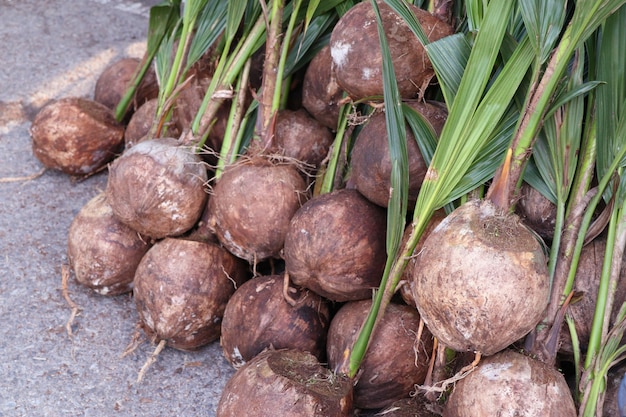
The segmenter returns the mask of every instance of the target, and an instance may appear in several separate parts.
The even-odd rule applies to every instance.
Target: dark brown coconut
[[[283,292],[283,277],[277,275],[256,277],[238,288],[227,304],[222,323],[221,345],[226,359],[236,368],[241,366],[265,349],[272,347],[276,349],[290,348],[309,352],[321,360],[325,359],[326,336],[330,320],[330,308],[328,302],[318,295],[305,289],[291,288],[289,295],[296,302],[293,306],[284,299]]]
[[[129,87],[130,87],[135,75],[139,68],[140,60],[136,58],[124,57],[110,64],[100,75],[97,80],[94,92],[94,101],[104,104],[105,106],[114,111]],[[132,103],[127,112],[127,117],[137,108],[147,101],[158,97],[159,88],[154,69],[150,68],[145,74],[134,95]]]
[[[120,222],[114,215],[110,207],[106,201],[104,193],[100,193],[83,206],[72,222],[68,234],[68,257],[70,266],[73,270],[78,282],[103,295],[118,295],[132,290],[135,271],[142,258],[151,246],[137,232]]]
[[[330,131],[323,125],[309,115],[305,109],[298,110],[282,110],[277,113],[276,122],[276,131],[274,139],[274,144],[280,154],[306,164],[314,170],[318,168],[321,163],[326,157],[333,142],[334,138]]]
[[[383,95],[382,61],[376,18],[372,6],[369,2],[360,2],[354,6],[338,21],[331,34],[330,45],[337,83],[356,101],[367,97]],[[400,96],[404,98],[414,98],[427,87],[434,75],[431,63],[423,47],[403,19],[382,1],[377,1],[392,59]],[[425,10],[412,5],[408,5],[414,13],[431,42],[452,34],[454,29],[449,25]]]
[[[367,352],[361,365],[360,372],[353,394],[355,408],[372,409],[386,407],[396,400],[408,397],[415,389],[415,384],[423,384],[428,370],[429,358],[432,352],[433,340],[429,331],[425,327],[420,339],[417,339],[421,319],[416,309],[410,306],[395,304],[389,304],[377,328],[371,336]],[[334,316],[328,333],[327,350],[329,366],[332,369],[340,368],[346,359],[345,352],[351,350],[372,305],[371,299],[345,303]]]
[[[395,401],[389,406],[385,408],[374,416],[387,417],[436,417],[441,415],[434,411],[436,406],[429,403],[422,395],[416,395],[415,397],[402,399]]]
[[[279,258],[291,217],[307,199],[306,184],[298,170],[291,164],[274,163],[263,157],[241,159],[236,163],[226,168],[214,186],[209,203],[209,210],[212,216],[211,221],[220,242],[235,255],[252,263],[258,262],[269,258]]]
[[[517,216],[505,214],[490,201],[472,200],[459,207],[444,219],[427,237],[420,252],[416,254],[416,263],[413,271],[412,290],[419,312],[433,334],[446,346],[457,351],[478,351],[485,355],[494,354],[524,336],[539,323],[543,316],[549,298],[549,278],[547,270],[547,262],[542,246],[531,232],[521,224]]]
[[[370,202],[353,189],[344,189],[317,196],[310,200],[293,216],[285,239],[284,256],[286,270],[295,284],[308,288],[331,300],[339,302],[371,298],[372,290],[379,286],[386,259],[385,243],[386,227],[386,215],[384,210]]]
[[[355,142],[351,155],[351,179],[359,192],[371,201],[383,207],[387,207],[390,198],[391,178],[392,167],[386,128],[386,116],[382,111],[373,115],[359,134]],[[406,128],[409,175],[409,207],[414,207],[415,202],[428,167],[424,160],[411,130],[407,123]],[[447,112],[444,105],[413,101],[408,104],[425,117],[431,124],[436,134],[439,135],[447,118]]]
[[[167,236],[177,236],[191,229],[199,218],[206,203],[208,196],[204,185],[207,180],[206,169],[200,158],[190,146],[181,146],[177,140],[170,138],[161,138],[143,141],[126,151],[110,165],[106,192],[108,201],[118,219],[143,235],[158,239]]]
[[[184,350],[193,350],[218,339],[220,335],[221,322],[226,305],[235,288],[247,279],[247,265],[216,244],[173,238],[166,238],[156,243],[146,254],[138,266],[135,277],[134,298],[143,329],[150,338],[156,341],[165,340],[169,346]]]
[[[624,376],[626,375],[626,365],[623,361],[619,364],[609,369],[606,379],[606,389],[604,399],[602,406],[602,417],[621,417],[626,415],[626,406],[621,410],[619,409],[618,398],[620,385]]]
[[[567,307],[567,314],[574,320],[579,345],[584,353],[587,349],[595,312],[597,298],[604,260],[606,247],[606,235],[601,235],[582,248],[576,272],[573,290],[582,296]],[[622,303],[626,300],[626,268],[623,261],[620,273],[620,284],[616,287],[614,297],[610,322],[612,326],[615,321]],[[560,334],[560,340],[559,353],[572,355],[573,351],[568,324],[564,322]]]
[[[264,417],[271,416],[316,417],[340,417],[352,415],[351,381],[344,377],[336,375],[322,366],[314,356],[305,352],[294,350],[269,350],[261,353],[238,370],[225,385],[218,406],[216,417]]]
[[[173,128],[178,132],[182,132],[190,128],[199,110],[211,80],[210,78],[194,78],[190,83],[181,90],[176,99],[171,122]],[[212,153],[219,153],[225,132],[230,110],[230,99],[221,105],[217,113],[204,146]],[[208,161],[213,164],[216,162],[216,158],[212,157]]]
[[[332,70],[332,60],[330,52],[330,46],[326,45],[313,57],[308,66],[303,80],[302,93],[302,106],[317,120],[328,128],[334,131],[337,129],[340,107],[340,101],[343,96],[343,91],[336,82],[334,74]]]
[[[523,219],[524,223],[532,229],[544,239],[551,241],[553,238],[556,220],[556,205],[544,196],[537,190],[524,182],[520,190],[520,196],[515,209],[517,214]]]
[[[111,110],[105,106],[92,100],[76,97],[68,97],[51,102],[40,110],[33,121],[30,132],[33,141],[32,146],[34,155],[48,168],[58,170],[70,175],[87,175],[92,174],[104,166],[121,152],[123,148],[124,127],[117,122]]]
[[[563,375],[551,366],[522,354],[509,350],[505,350],[491,357],[483,359],[476,368],[464,378],[456,382],[454,389],[445,407],[443,417],[460,417],[499,416],[503,417],[526,416],[572,417],[577,415],[573,399]]]

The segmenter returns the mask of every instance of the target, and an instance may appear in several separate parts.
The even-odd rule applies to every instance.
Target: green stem
[[[230,114],[228,120],[229,121],[223,140],[217,167],[215,174],[216,179],[220,177],[225,165],[229,164],[235,160],[238,149],[239,149],[243,132],[247,123],[247,118],[242,118],[244,110],[245,100],[249,77],[251,64],[251,60],[249,58],[244,67],[241,77],[238,80],[238,91],[235,102],[233,101]]]
[[[321,188],[320,189],[319,194],[324,194],[333,190],[337,174],[337,169],[343,143],[346,139],[347,119],[347,115],[351,107],[350,104],[344,104],[340,109],[338,121],[338,125],[331,151],[329,160],[326,166]]]
[[[235,81],[246,62],[259,47],[259,42],[265,33],[264,21],[261,15],[250,32],[245,38],[237,52],[228,60],[224,67],[223,74],[217,77],[214,76],[210,84],[192,125],[192,132],[201,138],[197,146],[201,148],[206,140],[213,120],[224,99],[214,97],[214,93],[220,89],[227,89]]]

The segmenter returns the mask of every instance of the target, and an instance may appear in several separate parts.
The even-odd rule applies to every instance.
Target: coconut
[[[375,409],[388,406],[396,400],[408,397],[415,388],[415,384],[423,384],[428,370],[429,360],[433,345],[433,339],[427,328],[417,340],[420,324],[420,316],[414,307],[392,303],[388,305],[375,331],[370,338],[368,348],[360,368],[360,373],[353,393],[354,407],[366,409]],[[329,366],[332,370],[341,368],[346,359],[345,352],[352,349],[372,305],[371,299],[345,303],[338,311],[333,318],[328,334],[327,350]]]
[[[385,210],[370,202],[353,189],[343,189],[314,197],[305,204],[293,216],[285,238],[284,257],[286,270],[295,284],[309,289],[331,300],[340,302],[370,298],[373,290],[379,286],[386,260],[385,242],[386,228],[386,217]]]
[[[98,78],[96,82],[94,93],[94,101],[101,103],[114,111],[132,83],[141,63],[140,59],[129,57],[124,57],[115,61],[105,68]],[[147,101],[158,97],[159,87],[157,81],[156,74],[153,68],[149,68],[145,74],[134,95],[133,100],[133,106],[128,109],[126,117],[130,116],[134,110]]]
[[[534,188],[527,183],[523,183],[520,190],[520,196],[515,208],[516,212],[524,222],[528,226],[544,239],[551,241],[553,238],[556,220],[556,205]]]
[[[309,352],[320,360],[325,359],[326,335],[330,321],[330,309],[328,301],[313,292],[300,288],[290,288],[289,296],[295,302],[292,306],[283,296],[283,277],[277,275],[256,277],[238,288],[227,304],[222,323],[221,345],[226,359],[235,367],[239,367],[267,348],[272,347],[276,349],[290,348]]]
[[[546,258],[542,246],[533,233],[524,226],[516,215],[504,213],[489,200],[472,200],[459,207],[449,215],[428,235],[416,257],[412,278],[412,292],[421,316],[433,334],[446,346],[457,351],[477,351],[485,355],[494,354],[521,338],[536,326],[543,317],[549,296],[549,278]]]
[[[436,417],[442,415],[436,412],[436,406],[432,405],[422,395],[416,395],[415,397],[402,399],[394,401],[390,406],[386,407],[374,416],[387,417]]]
[[[302,90],[302,105],[314,118],[325,126],[333,131],[337,129],[340,107],[340,101],[343,96],[343,91],[336,82],[334,74],[332,70],[332,60],[330,52],[330,46],[326,45],[313,57],[308,66],[304,76]]]
[[[257,417],[276,416],[323,417],[334,416],[339,417],[352,415],[351,381],[347,378],[333,374],[330,370],[324,368],[314,356],[309,353],[291,349],[264,351],[236,371],[224,387],[218,405],[216,417]]]
[[[176,98],[173,110],[171,125],[177,132],[182,132],[190,128],[200,108],[209,85],[211,82],[211,78],[204,77],[202,78],[195,78],[187,85],[182,89]],[[211,154],[219,153],[223,140],[226,128],[230,110],[230,101],[226,101],[218,110],[205,143],[205,146],[208,150],[208,162],[212,164],[216,164],[216,158]]]
[[[337,82],[350,96],[354,100],[359,100],[367,97],[383,95],[382,59],[376,17],[370,2],[359,2],[340,18],[332,32],[330,42],[331,53]],[[400,94],[404,98],[413,98],[424,91],[434,76],[432,65],[422,45],[401,17],[397,14],[384,1],[377,0]],[[425,10],[409,4],[408,6],[415,15],[431,42],[454,33],[454,28]]]
[[[282,248],[291,217],[307,199],[306,183],[295,166],[289,163],[276,163],[262,156],[242,159],[227,167],[213,188],[209,204],[209,210],[212,216],[210,221],[220,242],[235,255],[250,262],[254,263],[270,258],[280,258]]]
[[[52,102],[43,107],[37,114],[33,121],[30,130],[33,152],[43,165],[49,168],[61,171],[70,175],[88,175],[93,174],[117,156],[123,149],[124,127],[116,121],[112,111],[105,106],[92,100],[76,97],[67,97]]]
[[[296,110],[289,110],[285,109],[278,112],[276,118],[276,131],[274,140],[274,144],[280,154],[305,164],[313,170],[317,169],[326,157],[333,142],[334,138],[330,131],[323,125],[309,115],[306,110],[302,109]]]
[[[416,307],[415,301],[411,287],[413,271],[415,267],[416,260],[416,256],[411,256],[408,260],[407,264],[402,273],[401,279],[399,283],[398,290],[403,301],[407,304]],[[413,253],[419,253],[426,238],[432,231],[446,216],[445,209],[439,209],[434,213],[425,230],[422,234],[414,249]],[[402,240],[402,246],[403,248],[409,238],[413,228],[413,224],[409,224],[405,229]]]
[[[143,235],[157,239],[169,236],[177,236],[189,230],[199,219],[208,197],[204,185],[207,180],[206,169],[200,158],[190,147],[181,145],[174,138],[161,138],[143,141],[128,150],[110,165],[106,192],[108,201],[118,219]]]
[[[118,295],[132,290],[135,271],[140,261],[151,245],[135,231],[122,223],[114,216],[110,207],[106,201],[104,193],[100,193],[83,206],[71,223],[68,234],[68,257],[70,266],[73,270],[78,282],[103,295]]]
[[[445,406],[444,417],[510,416],[533,416],[572,417],[577,415],[572,395],[562,374],[552,367],[542,362],[511,350],[505,350],[493,356],[483,359],[473,371],[457,382]]]
[[[567,314],[574,322],[579,345],[583,352],[587,349],[595,312],[598,293],[606,249],[606,235],[602,234],[582,248],[577,266],[573,290],[582,296],[567,307]],[[614,324],[621,306],[626,300],[626,285],[620,284],[615,288],[610,324]],[[571,337],[568,325],[564,322],[560,330],[559,352],[569,356],[574,352],[571,343]],[[620,273],[620,283],[626,282],[626,268],[623,261]]]
[[[165,340],[168,346],[184,350],[193,350],[218,339],[220,335],[222,318],[228,301],[238,285],[243,284],[248,277],[247,265],[216,244],[176,238],[166,238],[153,245],[139,264],[135,276],[134,299],[144,332],[153,340]]]
[[[382,112],[377,112],[369,120],[357,137],[351,155],[351,173],[350,178],[359,192],[371,201],[383,207],[388,206],[390,196],[392,167],[386,127],[386,115]],[[410,209],[414,206],[428,167],[422,156],[413,133],[407,124],[406,131],[409,178],[408,198]],[[447,118],[447,111],[443,103],[412,101],[407,103],[430,122],[436,134],[439,135]]]
[[[153,99],[146,102],[135,111],[131,117],[126,127],[124,135],[125,146],[126,150],[142,140],[148,139],[148,134],[155,121],[156,114],[158,103],[158,99]]]

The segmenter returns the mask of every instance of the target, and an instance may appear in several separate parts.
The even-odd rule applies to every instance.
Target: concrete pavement
[[[96,79],[108,64],[123,56],[141,56],[145,48],[149,7],[159,1],[103,0],[0,0],[0,175],[0,416],[214,416],[222,387],[233,372],[216,342],[192,354],[165,348],[140,385],[135,383],[137,373],[155,347],[146,341],[124,359],[119,356],[131,341],[138,318],[130,296],[108,297],[99,296],[70,279],[69,288],[71,298],[81,309],[73,327],[73,336],[69,337],[64,327],[72,310],[62,295],[61,268],[66,262],[67,231],[74,216],[83,205],[106,186],[106,172],[78,182],[63,174],[48,170],[39,176],[42,166],[32,153],[28,128],[37,111],[50,100],[70,96],[92,97]]]

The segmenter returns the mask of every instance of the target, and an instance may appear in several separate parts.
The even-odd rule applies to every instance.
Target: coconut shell
[[[602,234],[582,248],[577,266],[573,290],[581,296],[568,306],[567,311],[568,316],[574,321],[579,345],[583,352],[587,349],[595,312],[596,303],[606,249],[606,235]],[[614,324],[621,306],[626,300],[626,268],[622,262],[619,283],[615,289],[610,325]],[[561,327],[559,353],[571,355],[573,351],[569,327],[565,321]]]
[[[155,120],[158,103],[158,99],[153,99],[146,102],[138,108],[136,112],[133,113],[128,123],[124,134],[125,148],[127,149],[144,139],[148,139],[147,136]]]
[[[392,167],[387,132],[385,112],[378,112],[372,116],[357,137],[351,155],[351,173],[350,178],[359,192],[371,201],[383,207],[388,206],[390,196]],[[423,158],[411,129],[407,123],[406,131],[409,178],[408,196],[410,209],[414,207],[418,195],[428,167]],[[436,134],[439,135],[447,118],[447,111],[443,105],[413,101],[408,104],[416,110],[430,122]]]
[[[528,227],[534,230],[540,236],[544,239],[550,241],[553,239],[556,221],[556,205],[549,200],[538,191],[526,183],[523,183],[520,192],[520,196],[515,208],[516,212]]]
[[[379,286],[386,259],[385,241],[386,229],[386,215],[383,209],[370,202],[353,189],[343,189],[320,195],[310,200],[293,216],[285,238],[284,257],[286,269],[295,285],[306,287],[331,300],[339,302],[371,298],[372,290]]]
[[[283,292],[283,277],[277,275],[256,277],[239,287],[229,301],[225,310],[222,325],[221,345],[226,358],[235,368],[239,367],[267,348],[283,349],[284,348],[297,349],[309,352],[321,360],[325,359],[326,336],[330,320],[330,309],[328,301],[316,294],[305,289],[290,287],[290,297],[296,302],[293,306],[284,299]]]
[[[280,258],[290,219],[307,199],[306,184],[296,167],[291,164],[276,164],[263,157],[241,159],[236,163],[227,167],[213,188],[209,204],[209,210],[212,216],[210,221],[220,242],[233,254],[252,263],[271,258]]]
[[[340,107],[340,101],[343,97],[343,91],[336,81],[334,73],[332,70],[332,60],[330,52],[330,46],[326,45],[316,54],[310,62],[304,76],[302,90],[302,106],[318,121],[328,128],[334,131],[337,129]]]
[[[472,372],[455,383],[455,387],[448,400],[444,412],[444,417],[460,417],[499,416],[504,417],[529,416],[572,417],[577,415],[572,395],[562,374],[550,365],[517,352],[506,350],[488,358],[484,358]]]
[[[156,243],[146,254],[138,266],[135,277],[134,298],[143,329],[152,340],[166,340],[168,346],[183,350],[193,350],[220,338],[221,321],[228,301],[237,286],[242,284],[248,278],[247,265],[216,244],[173,238],[166,238]]]
[[[151,245],[135,231],[122,223],[116,218],[106,200],[104,193],[100,193],[83,206],[71,223],[68,234],[68,257],[70,266],[74,272],[78,282],[92,289],[97,293],[104,295],[117,295],[127,292],[132,291],[135,272],[140,261]]]
[[[416,309],[410,306],[393,304],[388,305],[382,318],[370,339],[368,348],[360,368],[360,374],[354,389],[353,397],[355,408],[374,409],[386,407],[396,400],[408,397],[415,389],[415,384],[423,384],[428,371],[429,359],[432,353],[433,341],[432,336],[426,328],[419,339],[416,338],[420,325],[420,318]],[[346,303],[338,311],[333,318],[328,334],[327,350],[329,367],[335,369],[345,367],[345,352],[352,349],[372,305],[371,299]]]
[[[330,42],[331,53],[337,82],[350,96],[354,100],[359,100],[367,97],[383,95],[382,59],[376,17],[370,2],[359,2],[340,18],[332,32]],[[382,1],[377,1],[394,68],[400,96],[404,98],[414,98],[427,87],[434,75],[431,63],[422,45],[401,17]],[[428,12],[413,5],[408,5],[416,16],[428,38],[432,42],[454,33],[454,28]]]
[[[190,128],[204,99],[208,87],[211,82],[211,78],[195,78],[186,86],[181,90],[177,97],[174,105],[171,125],[178,132],[182,132]],[[230,99],[220,106],[204,146],[215,153],[219,153],[223,140],[226,128],[230,110]],[[215,163],[217,159],[213,158],[208,162]]]
[[[409,305],[416,307],[416,305],[411,288],[412,276],[416,261],[416,256],[411,256],[408,260],[407,264],[402,274],[398,290],[404,302]],[[432,231],[446,216],[445,209],[438,209],[433,215],[425,230],[416,245],[413,252],[415,254],[419,253],[426,238]],[[409,238],[413,228],[413,224],[409,224],[406,228],[403,235],[401,247],[404,247]]]
[[[318,168],[327,155],[334,138],[330,131],[323,125],[309,115],[305,109],[294,110],[285,110],[277,112],[274,145],[278,148],[278,152],[285,156],[307,164],[306,168],[310,167],[312,172]]]
[[[138,58],[125,57],[115,61],[105,68],[98,78],[96,82],[94,93],[94,101],[101,103],[113,111],[114,111],[126,92],[130,87],[141,62]],[[153,68],[149,68],[146,72],[136,91],[126,116],[130,116],[134,111],[137,108],[147,101],[158,97],[159,88],[155,72]]]
[[[437,417],[442,414],[435,412],[437,406],[430,404],[422,395],[416,395],[415,397],[402,399],[394,401],[391,405],[385,408],[374,416],[387,417]]]
[[[546,259],[542,246],[531,232],[521,224],[517,216],[504,214],[490,201],[472,200],[462,205],[445,218],[427,237],[420,252],[416,256],[411,285],[414,298],[421,316],[433,334],[446,346],[457,351],[477,351],[486,356],[498,352],[524,336],[537,325],[544,315],[549,296],[549,278]]]
[[[351,380],[335,374],[321,365],[315,357],[309,353],[290,349],[264,351],[236,371],[224,387],[218,406],[216,417],[258,417],[277,416],[310,417],[346,417],[352,415]]]
[[[33,153],[45,167],[58,170],[70,175],[89,175],[94,173],[104,166],[121,152],[123,148],[124,127],[116,121],[112,111],[105,106],[92,100],[76,97],[67,97],[49,103],[40,110],[33,121],[30,130]]]
[[[168,236],[177,236],[192,228],[201,215],[208,197],[204,185],[207,180],[207,171],[200,158],[190,147],[181,145],[173,138],[160,138],[143,141],[126,151],[110,165],[106,192],[108,201],[118,219],[143,235],[158,239]]]

